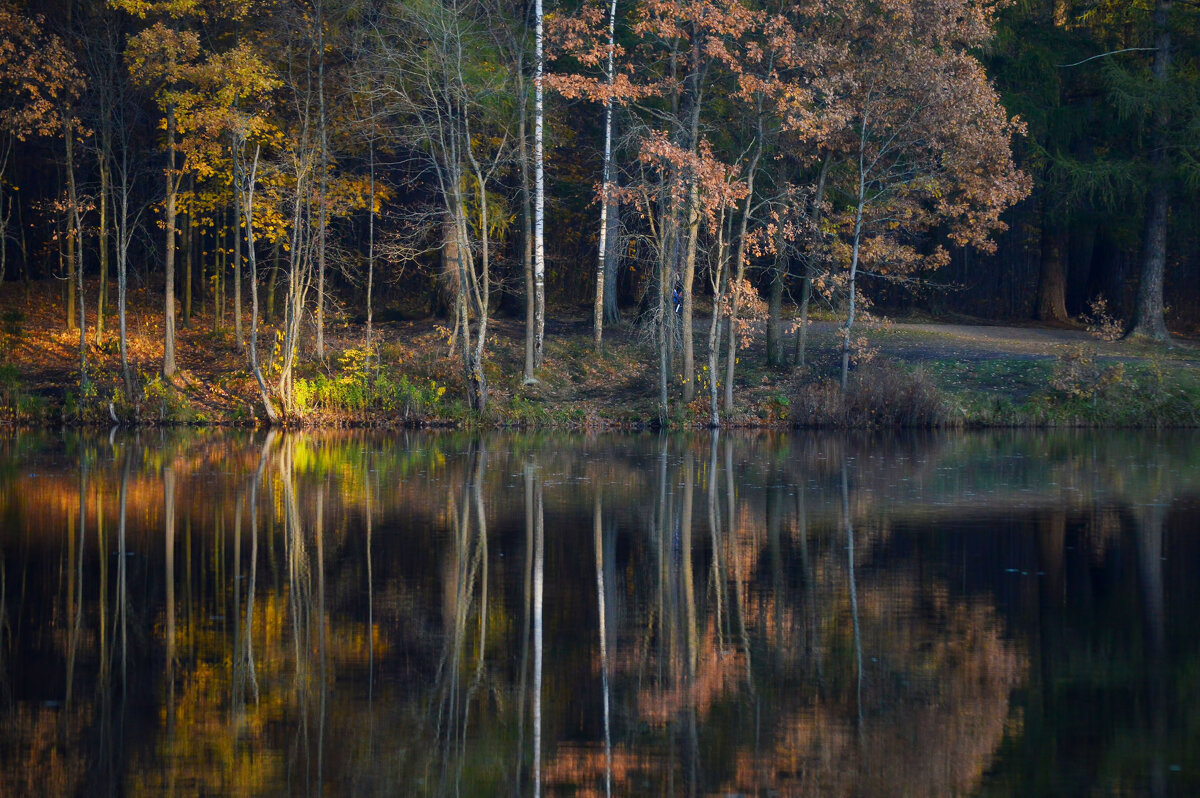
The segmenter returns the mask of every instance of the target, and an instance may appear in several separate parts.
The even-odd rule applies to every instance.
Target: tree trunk
[[[74,242],[73,272],[75,277],[78,297],[79,360],[81,389],[87,386],[88,382],[86,345],[86,323],[83,278],[83,230],[79,206],[79,201],[75,177],[74,150],[74,133],[71,122],[71,111],[68,106],[63,113],[63,124],[65,147],[70,222],[74,229],[71,235]]]
[[[242,274],[242,242],[243,238],[242,225],[242,199],[240,190],[236,190],[234,198],[233,249],[234,312],[235,343],[240,352],[245,350],[245,339],[243,327],[242,288],[243,279]]]
[[[185,214],[185,220],[182,233],[182,248],[184,256],[184,281],[183,285],[184,293],[181,325],[184,329],[190,326],[193,304],[193,257],[196,227],[194,223],[195,197],[195,180],[193,175],[189,180],[190,194],[190,204]]]
[[[3,138],[3,148],[0,152],[0,285],[3,284],[6,272],[7,258],[7,232],[13,204],[10,200],[7,211],[5,207],[4,181],[3,176],[5,172],[12,146],[12,136],[5,134]]]
[[[606,271],[609,240],[609,228],[610,186],[612,174],[613,102],[611,95],[605,98],[605,136],[601,190],[601,207],[596,284],[593,313],[594,337],[594,347],[598,354],[603,348],[603,327],[605,311],[605,290],[607,283]],[[615,20],[617,8],[617,0],[611,0],[609,12],[608,47],[606,69],[606,81],[611,93],[614,80]]]
[[[689,403],[695,399],[696,391],[694,344],[694,287],[695,267],[699,230],[699,190],[698,179],[693,175],[691,182],[688,215],[687,237],[682,274],[683,290],[681,314],[682,319],[683,373],[683,401]]]
[[[805,264],[801,288],[800,319],[796,334],[794,362],[798,368],[804,368],[805,362],[808,321],[812,290],[812,261],[824,262],[825,246],[824,235],[821,231],[821,219],[823,208],[823,202],[829,171],[832,165],[832,152],[827,151],[824,156],[821,169],[818,177],[817,188],[812,201],[812,208],[813,227],[815,239],[812,244],[816,254]]]
[[[1041,258],[1038,287],[1036,314],[1037,319],[1044,321],[1065,322],[1069,320],[1065,302],[1066,290],[1066,270],[1065,255],[1068,237],[1066,228],[1050,224],[1043,213],[1043,220],[1041,240]]]
[[[545,301],[544,290],[545,263],[544,254],[544,168],[543,135],[544,118],[543,91],[544,55],[543,44],[543,9],[542,0],[535,0],[535,82],[534,137],[535,200],[534,211],[534,267],[535,315],[534,368],[541,367],[544,355]]]
[[[521,179],[522,256],[525,302],[525,341],[523,381],[526,385],[536,383],[535,366],[536,307],[535,294],[534,254],[531,180],[529,166],[530,159],[527,126],[527,103],[523,64],[523,49],[519,49],[517,67],[519,105],[518,124],[518,136]]]
[[[713,305],[708,336],[708,360],[709,408],[710,413],[709,428],[716,429],[720,428],[719,401],[719,383],[717,377],[719,371],[720,353],[720,320],[721,306],[727,280],[725,270],[728,244],[725,234],[726,226],[722,222],[718,227],[718,237],[715,264],[712,271],[711,283],[713,290]]]
[[[107,294],[109,274],[109,226],[108,213],[111,188],[111,180],[106,148],[101,153],[99,159],[100,192],[98,199],[99,222],[98,231],[99,283],[96,316],[95,342],[98,346],[102,342],[104,334],[104,319],[107,302]]]
[[[176,373],[175,340],[175,299],[174,286],[176,199],[177,179],[175,173],[175,116],[173,107],[167,111],[167,140],[168,162],[166,173],[166,191],[164,217],[166,239],[164,255],[165,282],[164,289],[164,355],[162,373],[164,377],[170,379]]]
[[[328,161],[327,122],[324,86],[325,61],[323,3],[314,2],[314,23],[317,33],[317,65],[318,79],[317,83],[319,124],[319,160],[318,213],[316,242],[317,248],[317,303],[315,315],[316,335],[316,354],[318,359],[325,360],[324,325],[327,218],[327,183]]]
[[[671,254],[677,232],[669,229],[674,226],[672,208],[670,218],[665,219],[663,223],[669,226],[664,232],[664,245],[660,250],[659,258],[657,323],[656,327],[659,367],[659,387],[660,421],[665,426],[669,418],[669,405],[668,382],[669,378],[668,355],[671,342],[671,327],[674,315],[670,295]]]
[[[806,357],[806,346],[809,310],[811,301],[811,277],[806,273],[802,278],[799,321],[796,333],[794,361],[797,368],[804,368]]]
[[[698,242],[700,212],[699,205],[699,176],[691,170],[685,170],[688,183],[688,197],[685,207],[687,236],[680,272],[682,280],[681,314],[683,361],[683,397],[685,402],[690,402],[695,398],[696,388],[693,335],[695,262]],[[706,57],[698,43],[692,47],[689,57],[689,72],[684,81],[685,136],[687,149],[694,154],[699,149],[703,80],[707,64]]]
[[[1171,38],[1167,21],[1173,0],[1156,0],[1153,18],[1155,30],[1155,49],[1152,70],[1156,94],[1149,155],[1150,175],[1143,239],[1142,267],[1133,326],[1129,333],[1130,337],[1144,337],[1160,341],[1169,340],[1169,334],[1165,323],[1163,298],[1167,232],[1169,217],[1169,165],[1167,153],[1167,128],[1170,122],[1170,109],[1164,96],[1169,79]]]
[[[620,321],[620,313],[617,293],[618,289],[618,268],[620,261],[620,206],[614,203],[610,210],[607,220],[608,228],[606,254],[604,296],[604,306],[605,322],[610,325]],[[615,190],[619,186],[615,177],[609,182]]]
[[[375,254],[375,215],[376,193],[374,136],[369,140],[369,206],[368,229],[368,272],[366,302],[366,332],[369,347],[373,340],[373,293]]]
[[[786,271],[785,261],[782,251],[782,234],[780,234],[776,247],[776,253],[771,270],[771,278],[768,307],[767,338],[767,364],[774,369],[784,366],[782,322],[782,301],[784,292]]]
[[[77,244],[70,213],[68,210],[66,224],[66,235],[67,287],[67,329],[72,332],[77,329],[76,312],[76,280],[75,269]]]
[[[736,327],[739,307],[738,295],[745,277],[746,251],[746,242],[749,219],[752,211],[756,170],[763,150],[763,137],[762,118],[760,113],[754,154],[746,172],[747,194],[740,224],[734,269],[734,273],[731,278],[730,293],[726,371],[725,378],[724,408],[727,413],[732,411],[734,403],[733,393],[736,363],[737,341]]]
[[[853,245],[848,285],[848,310],[846,322],[843,331],[841,370],[841,388],[843,392],[847,389],[848,380],[851,332],[855,316],[856,304],[855,300],[857,268],[859,259],[863,225],[863,211],[865,200],[865,191],[863,183],[860,177],[859,191],[853,239]]]

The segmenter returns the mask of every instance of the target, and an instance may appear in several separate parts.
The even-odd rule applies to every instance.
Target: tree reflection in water
[[[1185,440],[958,435],[870,440],[829,437],[668,437],[404,436],[117,432],[109,438],[15,434],[0,440],[0,794],[596,794],[808,793],[856,795],[1009,793],[1049,784],[1052,791],[1186,792],[1196,781],[1195,673],[1200,647],[1185,611],[1200,593],[1186,564],[1193,560],[1200,450]],[[1079,734],[1086,713],[1110,728],[1101,740]]]

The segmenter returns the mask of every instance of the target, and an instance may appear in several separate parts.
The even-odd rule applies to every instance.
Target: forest
[[[626,378],[660,424],[685,407],[694,421],[716,427],[736,413],[749,368],[846,391],[870,347],[861,324],[889,315],[1098,324],[1131,340],[1161,342],[1200,326],[1192,275],[1200,250],[1197,229],[1200,21],[1196,6],[1171,0],[621,0],[515,3],[498,0],[3,0],[0,4],[0,305],[5,353],[0,386],[16,417],[38,418],[38,393],[57,392],[63,420],[302,423],[334,409],[409,419],[453,402],[460,416],[483,417],[501,400],[512,418],[531,402],[555,403],[556,359],[604,383]],[[197,386],[230,399],[222,412],[181,414],[179,395]],[[818,356],[807,336],[815,319],[837,324]]]

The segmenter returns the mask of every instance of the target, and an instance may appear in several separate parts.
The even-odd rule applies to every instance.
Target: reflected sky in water
[[[0,794],[475,795],[1200,795],[1200,586],[1200,436],[1188,433],[1002,432],[859,437],[836,435],[605,436],[117,431],[110,435],[6,432],[0,443]]]

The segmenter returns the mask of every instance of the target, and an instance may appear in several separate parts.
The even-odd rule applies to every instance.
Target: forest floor
[[[1200,340],[1177,337],[1168,344],[1101,339],[1081,327],[880,321],[855,326],[855,366],[848,391],[839,390],[840,322],[824,319],[809,324],[804,367],[768,368],[761,333],[738,357],[734,408],[722,411],[722,422],[736,426],[779,427],[798,425],[843,426],[1195,426],[1200,425]],[[432,319],[377,323],[369,345],[364,325],[336,312],[330,312],[324,361],[307,352],[297,372],[301,411],[293,421],[297,426],[435,424],[580,428],[635,428],[660,424],[656,361],[649,332],[627,323],[608,328],[603,355],[593,353],[590,318],[547,320],[545,361],[535,385],[523,385],[524,324],[520,319],[491,319],[485,371],[489,387],[489,410],[483,417],[466,410],[461,365],[450,352],[448,322]],[[257,386],[234,337],[231,320],[216,326],[213,312],[196,302],[190,323],[179,328],[177,377],[168,383],[158,376],[162,355],[161,312],[156,295],[131,291],[127,327],[135,398],[126,399],[120,374],[115,307],[107,309],[104,339],[96,344],[94,324],[96,284],[87,285],[89,326],[86,334],[89,384],[80,386],[79,331],[67,329],[60,283],[0,284],[0,422],[111,424],[113,417],[140,423],[253,424],[264,419]],[[696,333],[700,394],[688,405],[681,401],[681,376],[673,378],[671,426],[701,426],[709,420],[706,361],[707,318],[698,319]],[[260,330],[259,350],[269,378],[276,360],[276,330],[269,323]],[[794,360],[796,323],[785,322],[785,355]]]

